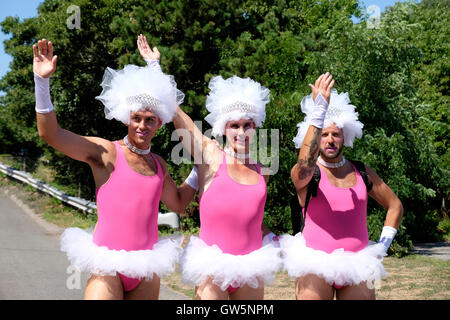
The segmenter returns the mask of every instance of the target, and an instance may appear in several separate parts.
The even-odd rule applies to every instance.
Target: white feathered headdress
[[[352,148],[355,137],[360,138],[362,137],[362,132],[363,124],[358,119],[358,114],[355,110],[355,106],[351,104],[348,93],[338,93],[336,89],[332,89],[330,97],[330,102],[326,113],[323,127],[325,128],[335,123],[337,127],[341,128],[343,130],[344,140],[344,145]],[[301,111],[306,114],[304,121],[297,124],[298,130],[296,137],[293,140],[297,149],[301,147],[305,136],[309,126],[314,106],[314,103],[312,98],[312,94],[304,97],[301,102]]]
[[[206,108],[210,113],[204,118],[212,127],[212,136],[219,136],[224,134],[226,123],[231,120],[252,119],[255,123],[257,127],[261,127],[266,115],[265,110],[265,106],[269,101],[270,91],[253,80],[249,78],[244,79],[234,76],[225,80],[220,76],[213,77],[209,84],[210,92],[206,100]]]
[[[127,65],[121,70],[114,70],[108,67],[105,71],[101,85],[103,89],[102,93],[95,98],[99,100],[105,105],[105,117],[108,119],[115,119],[126,124],[130,124],[130,112],[148,109],[156,114],[161,120],[163,124],[171,121],[176,113],[178,104],[179,105],[184,101],[184,94],[178,89],[173,76],[162,73],[160,69],[151,66],[143,67],[132,65]]]

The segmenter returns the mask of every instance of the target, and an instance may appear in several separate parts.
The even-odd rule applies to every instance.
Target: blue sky
[[[17,16],[21,18],[21,20],[27,18],[32,17],[37,15],[37,7],[44,0],[13,0],[11,1],[2,1],[2,8],[0,14],[0,21],[2,21],[8,16]],[[10,55],[6,54],[4,51],[3,41],[9,38],[9,36],[0,31],[0,78],[4,76],[8,72],[10,63],[12,59]],[[399,0],[360,0],[360,3],[364,3],[367,8],[371,5],[375,5],[379,7],[382,13],[386,7],[390,6],[399,1]],[[401,3],[406,0],[400,0]],[[30,55],[30,64],[32,61]]]

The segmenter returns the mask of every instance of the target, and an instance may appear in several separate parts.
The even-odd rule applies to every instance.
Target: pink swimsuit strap
[[[340,188],[333,185],[329,180],[324,170],[320,167],[321,173],[321,177],[316,197],[312,197],[308,206],[303,233],[307,246],[317,250],[321,250],[330,253],[337,249],[342,248],[347,251],[357,252],[366,247],[368,243],[368,237],[366,213],[367,209],[367,191],[363,180],[356,168],[352,165],[355,172],[357,181],[355,185],[349,188]]]
[[[247,254],[260,248],[262,243],[262,233],[261,229],[267,192],[266,184],[263,176],[261,175],[259,166],[255,166],[259,176],[258,183],[251,185],[245,185],[237,182],[229,176],[226,160],[225,152],[223,152],[222,162],[211,183],[200,199],[199,203],[200,215],[200,238],[208,245],[217,245],[223,252],[238,255]]]
[[[157,166],[157,174],[150,176],[143,175],[133,170],[128,164],[121,147],[116,140],[115,145],[117,154],[113,172],[106,183],[97,189],[98,220],[93,239],[97,245],[109,247],[109,249],[130,251],[151,249],[158,239],[158,226],[157,222],[159,210],[159,206],[164,179],[162,169],[157,158],[150,154]]]

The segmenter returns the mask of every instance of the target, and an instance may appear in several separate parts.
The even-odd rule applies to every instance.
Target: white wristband
[[[328,103],[323,97],[320,93],[319,93],[314,102],[315,103],[314,108],[310,122],[310,124],[316,127],[317,128],[323,128],[325,116],[328,108]]]
[[[51,101],[50,94],[49,78],[44,78],[35,73],[34,72],[35,92],[35,98],[36,102],[35,105],[35,109],[37,113],[50,113],[53,109],[53,105]]]
[[[198,171],[196,166],[194,166],[189,175],[186,179],[185,182],[194,189],[198,191]]]
[[[387,252],[397,232],[397,229],[394,228],[389,226],[384,226],[381,233],[379,241],[379,243],[382,243],[385,248],[386,253]]]
[[[156,60],[144,59],[146,62],[148,67],[153,68],[156,70],[163,72],[162,71],[160,64],[160,60]]]
[[[321,94],[322,93],[319,93],[314,101],[315,105],[320,105],[326,107],[324,108],[328,108],[329,103],[326,100]]]

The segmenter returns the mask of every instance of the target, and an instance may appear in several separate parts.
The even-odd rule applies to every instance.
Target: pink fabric
[[[200,238],[208,245],[216,245],[225,253],[236,255],[240,255],[247,254],[260,248],[262,244],[262,233],[261,229],[267,192],[266,186],[264,178],[260,173],[260,168],[256,166],[259,176],[258,184],[248,185],[241,184],[235,181],[229,176],[226,161],[225,152],[223,152],[223,157],[222,162],[213,180],[208,188],[201,197],[199,202],[200,220]]]
[[[238,287],[234,287],[230,285],[227,289],[228,293],[231,294],[235,292],[240,288]]]
[[[158,241],[158,226],[157,222],[159,209],[159,204],[164,180],[162,170],[158,160],[151,154],[157,165],[157,174],[153,176],[145,176],[138,173],[129,167],[118,141],[115,142],[117,154],[113,172],[107,182],[98,189],[96,193],[97,198],[98,220],[93,236],[94,243],[112,250],[145,250],[152,249],[154,244]]]
[[[119,276],[123,286],[124,291],[128,292],[134,290],[139,284],[141,280],[139,279],[132,278],[122,275],[124,274],[118,273]]]
[[[321,177],[317,194],[317,197],[312,197],[308,206],[303,233],[307,246],[314,249],[330,253],[337,249],[343,248],[346,251],[356,252],[365,248],[368,244],[368,236],[366,216],[367,206],[367,192],[363,179],[354,166],[358,182],[353,187],[347,188],[340,188],[336,187],[329,181],[325,172],[320,167],[321,173]]]
[[[335,283],[334,282],[332,286],[337,290],[340,290],[341,289],[345,286],[347,285],[338,285]]]

